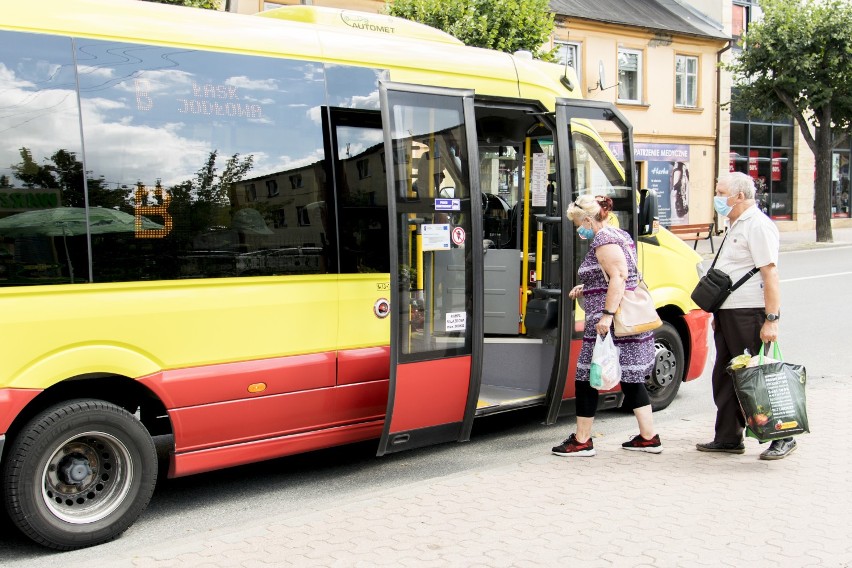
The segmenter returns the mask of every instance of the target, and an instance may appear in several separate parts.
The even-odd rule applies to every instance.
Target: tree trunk
[[[831,128],[823,127],[817,129],[816,136],[817,140],[815,192],[814,201],[814,209],[816,221],[816,241],[828,243],[833,242],[831,219],[831,200],[830,196],[831,174],[831,157],[833,146]]]

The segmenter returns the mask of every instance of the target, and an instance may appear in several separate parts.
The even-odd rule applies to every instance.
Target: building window
[[[279,195],[278,185],[276,180],[266,180],[267,193],[267,197],[271,198]]]
[[[750,7],[748,6],[735,4],[732,7],[732,30],[731,32],[732,36],[735,40],[740,38],[748,29]]]
[[[307,227],[311,226],[311,220],[309,214],[308,208],[304,206],[296,206],[296,214],[299,227]]]
[[[289,176],[289,180],[291,185],[291,189],[297,189],[303,187],[303,180],[301,174],[295,174]]]
[[[677,55],[675,61],[675,104],[678,107],[691,108],[697,108],[698,78],[698,58],[694,56]]]
[[[257,201],[257,196],[256,187],[254,183],[245,185],[245,200],[248,202],[252,202]]]
[[[642,52],[637,50],[623,48],[619,48],[618,57],[618,76],[619,80],[618,91],[618,102],[625,103],[642,103],[642,67],[643,63],[642,58]]]
[[[358,179],[362,180],[370,176],[369,161],[370,160],[364,159],[356,161],[356,165],[358,173]]]
[[[573,68],[578,79],[581,80],[580,57],[580,44],[572,42],[557,42],[554,43],[556,47],[555,60],[556,62],[564,67],[569,67]]]

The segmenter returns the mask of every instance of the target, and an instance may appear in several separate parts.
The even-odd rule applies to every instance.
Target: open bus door
[[[390,383],[386,417],[378,455],[449,441],[469,440],[480,386],[483,342],[483,314],[482,287],[482,215],[472,91],[381,82],[380,95],[384,140],[390,240]]]
[[[561,262],[563,290],[556,290],[561,298],[559,324],[560,349],[547,394],[547,415],[545,423],[552,424],[558,417],[567,379],[569,353],[567,348],[574,329],[573,311],[561,292],[571,289],[580,264],[588,251],[588,242],[575,238],[574,228],[569,226],[565,212],[567,205],[582,194],[588,193],[609,195],[614,201],[615,224],[630,233],[635,241],[637,236],[636,194],[634,177],[632,127],[626,119],[611,103],[591,100],[561,98],[556,100],[556,140],[560,202],[566,205],[550,222],[559,222],[563,228],[562,251],[572,251],[563,257],[572,259],[571,263]]]

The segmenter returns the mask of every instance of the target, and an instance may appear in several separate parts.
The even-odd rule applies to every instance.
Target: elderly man
[[[730,359],[748,349],[751,354],[757,354],[761,344],[777,340],[780,315],[780,290],[777,266],[779,255],[779,233],[773,222],[755,205],[755,186],[751,177],[739,172],[722,175],[717,181],[714,207],[719,215],[729,218],[730,225],[715,267],[728,274],[734,283],[755,267],[759,270],[727,298],[714,316],[714,335],[716,358],[712,376],[713,395],[717,410],[714,441],[696,444],[699,451],[741,454],[745,451],[743,440],[745,421],[734,389],[733,380],[725,370]],[[795,440],[791,437],[772,441],[769,448],[759,455],[761,459],[772,460],[784,458],[797,448]]]

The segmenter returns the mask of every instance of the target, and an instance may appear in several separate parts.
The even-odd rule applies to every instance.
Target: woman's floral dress
[[[610,244],[615,244],[621,247],[627,260],[628,272],[626,288],[631,291],[638,285],[639,277],[636,262],[636,247],[629,234],[621,229],[608,227],[599,231],[592,240],[589,250],[578,270],[578,277],[583,286],[584,307],[586,315],[583,340],[577,365],[576,380],[588,381],[593,350],[597,334],[595,326],[601,317],[605,303],[607,284],[602,267],[598,261],[595,251],[598,247]],[[615,336],[611,325],[610,330],[615,344],[620,350],[620,362],[622,369],[622,383],[643,383],[645,379],[652,371],[655,353],[653,332],[649,331],[636,335],[620,338]]]

